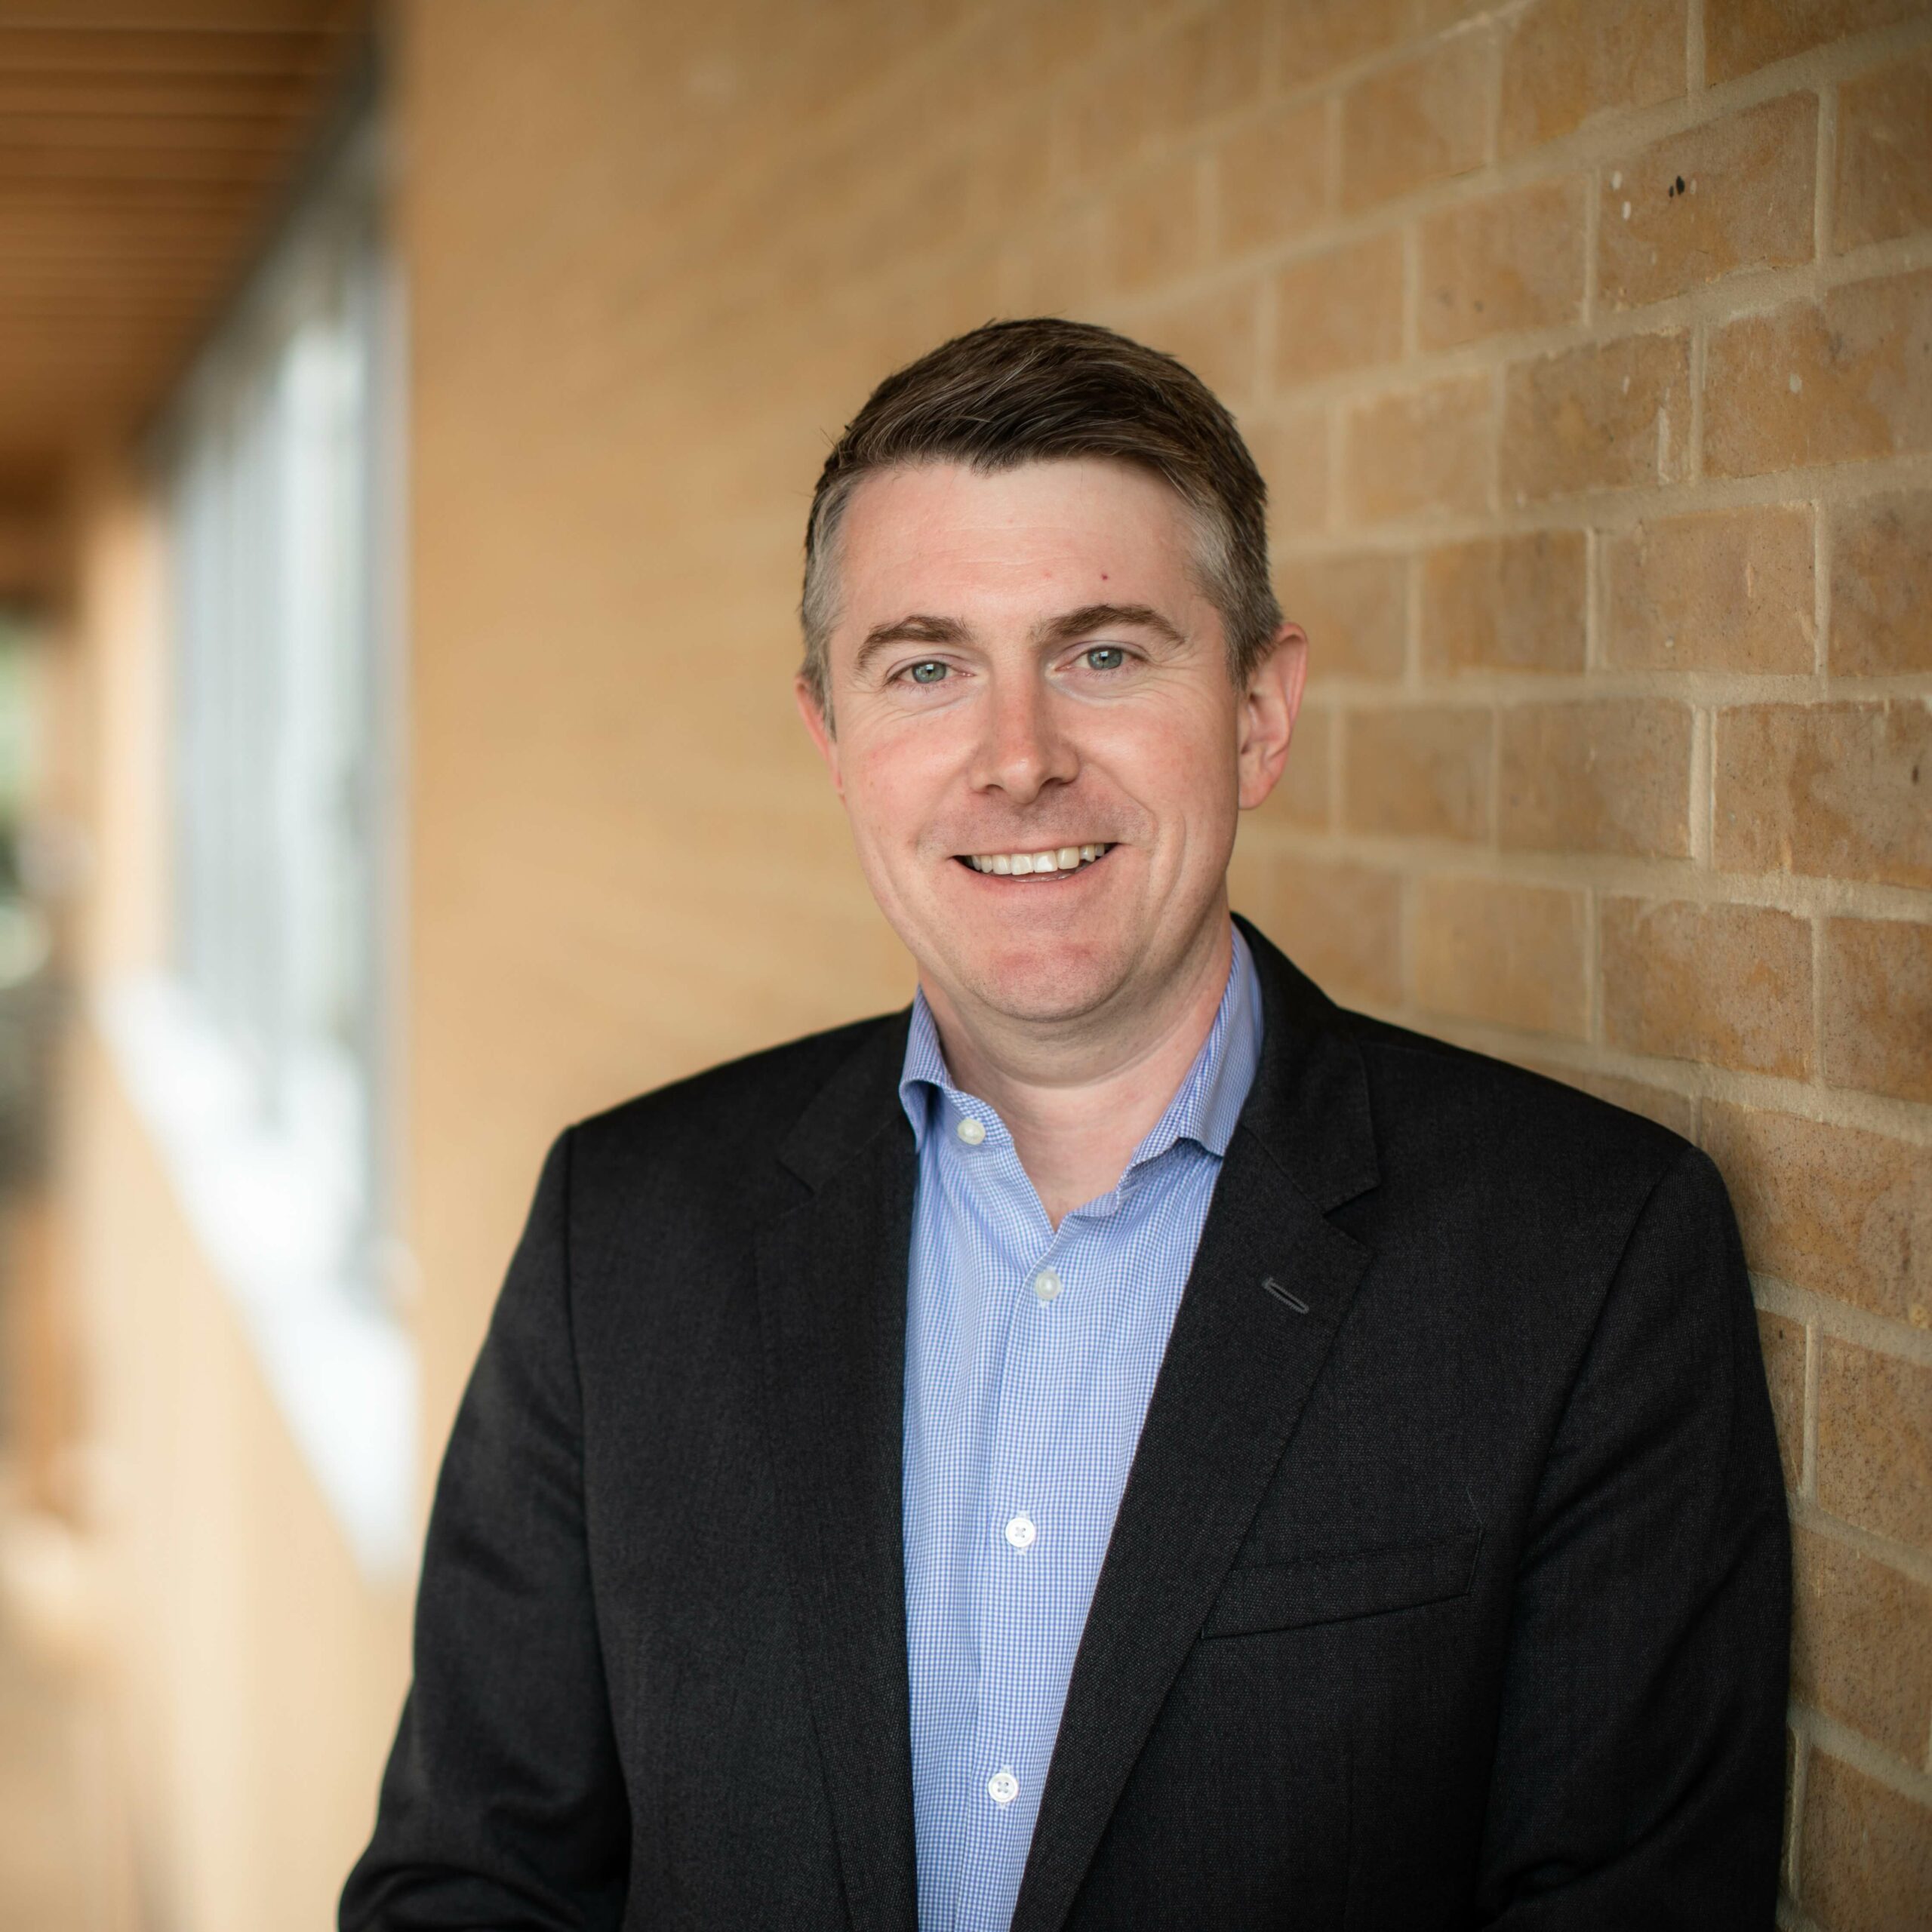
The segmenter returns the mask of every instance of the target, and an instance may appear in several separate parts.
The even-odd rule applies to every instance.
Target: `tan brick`
[[[1718,711],[1715,721],[1714,861],[1721,868],[1743,872],[1777,871],[1914,887],[1932,886],[1932,706],[1920,698],[1860,703],[1742,706]]]
[[[1807,49],[1907,17],[1923,0],[1705,0],[1706,80],[1714,85]]]
[[[1343,822],[1350,830],[1388,835],[1460,839],[1482,838],[1488,832],[1492,724],[1486,708],[1417,706],[1352,712],[1344,717]]]
[[[1216,195],[1219,210],[1217,248],[1222,254],[1237,254],[1275,245],[1305,232],[1321,220],[1326,202],[1327,153],[1325,105],[1319,101],[1276,109],[1266,118],[1232,135],[1222,143],[1214,155]]]
[[[1820,1336],[1817,1494],[1821,1507],[1846,1521],[1924,1552],[1932,1551],[1932,1367],[1866,1348],[1827,1333]]]
[[[1794,1530],[1794,1610],[1792,1692],[1794,1697],[1854,1727],[1906,1761],[1915,1763],[1922,1755],[1932,1715],[1932,1588],[1826,1535],[1797,1526]]]
[[[1821,304],[1801,303],[1734,321],[1715,330],[1709,342],[1706,377],[1705,463],[1713,475],[1741,475],[1804,465],[1858,460],[1932,448],[1932,270],[1843,285],[1829,292]]]
[[[1804,673],[1814,668],[1815,628],[1813,515],[1806,506],[1754,507],[1709,512],[1644,523],[1606,539],[1604,555],[1608,588],[1606,654],[1612,665],[1629,668]]]
[[[1541,531],[1524,536],[1484,540],[1438,549],[1428,555],[1423,573],[1421,633],[1422,659],[1425,669],[1438,674],[1480,670],[1577,672],[1583,666],[1585,648],[1586,545],[1580,531]]]
[[[1584,286],[1583,186],[1578,182],[1545,183],[1454,208],[1426,219],[1420,226],[1421,297],[1419,328],[1423,346],[1442,349],[1503,332],[1555,326],[1574,319],[1580,312]]]
[[[1424,35],[1434,33],[1478,14],[1497,10],[1497,0],[1419,0],[1415,24],[1417,31]]]
[[[1932,1810],[1815,1746],[1809,1755],[1799,1859],[1799,1900],[1808,1918],[1829,1932],[1921,1932],[1932,1919]]]
[[[1302,625],[1309,635],[1311,673],[1318,679],[1332,675],[1390,680],[1401,675],[1407,626],[1407,559],[1398,555],[1367,554],[1286,560],[1278,574],[1284,613]]]
[[[1469,34],[1451,38],[1415,58],[1366,77],[1344,97],[1342,106],[1340,198],[1343,209],[1354,211],[1441,179],[1469,171],[1484,162],[1494,62],[1494,45],[1485,35]]]
[[[1275,372],[1278,384],[1288,387],[1346,370],[1395,360],[1401,349],[1403,269],[1401,237],[1390,232],[1283,268],[1276,278]]]
[[[971,225],[975,233],[1011,230],[1048,205],[1051,195],[1052,153],[1049,145],[1037,139],[1023,119],[994,124],[971,149],[969,163],[969,188],[971,197]]]
[[[1599,928],[1605,1035],[1611,1044],[1636,1051],[1796,1078],[1808,1076],[1811,1065],[1811,949],[1809,922],[1774,909],[1715,903],[1608,897],[1601,905]]]
[[[1807,93],[1774,100],[1663,140],[1611,167],[1601,175],[1598,285],[1601,299],[1614,309],[1635,306],[1703,285],[1739,269],[1802,263],[1813,257],[1817,108],[1816,96]]]
[[[1424,878],[1417,886],[1413,932],[1414,993],[1420,1004],[1434,1011],[1580,1038],[1586,1035],[1588,1016],[1584,896],[1581,892],[1475,878]]]
[[[1020,43],[1020,66],[1036,84],[1049,82],[1066,75],[1086,71],[1105,55],[1116,8],[1112,0],[1041,0],[1017,16],[997,17],[989,23],[992,38],[1004,41],[1018,36]]]
[[[1029,243],[1010,248],[1004,257],[1002,290],[1012,313],[1087,315],[1099,280],[1099,225],[1091,211],[1084,210],[1053,224]]]
[[[1832,243],[1835,253],[1932,228],[1932,56],[1922,53],[1911,59],[1847,82],[1840,90]]]
[[[1879,497],[1838,510],[1831,545],[1832,614],[1829,655],[1832,670],[1838,675],[1888,675],[1932,669],[1932,493],[1920,491]]]
[[[1204,194],[1200,163],[1191,154],[1165,164],[1124,190],[1106,210],[1103,222],[1105,274],[1108,287],[1131,293],[1184,277],[1198,265],[1204,255]]]
[[[1343,417],[1343,503],[1348,516],[1366,521],[1480,511],[1487,506],[1494,431],[1489,378],[1481,374],[1447,379],[1415,389],[1349,406]]]
[[[1832,918],[1824,927],[1825,1002],[1823,1027],[1823,1068],[1827,1081],[1915,1100],[1932,1101],[1932,925],[1900,921]]]
[[[1183,138],[1194,130],[1259,100],[1263,82],[1265,21],[1271,0],[1221,0],[1220,3],[1156,42],[1152,50],[1155,109],[1169,135]]]
[[[1893,1137],[1778,1112],[1706,1100],[1701,1142],[1725,1174],[1750,1265],[1760,1272],[1921,1328],[1932,1327],[1932,1150]]]
[[[1401,42],[1411,29],[1407,0],[1294,0],[1278,11],[1278,77],[1281,85],[1291,89],[1320,78],[1340,67],[1392,48]]]
[[[1287,854],[1260,854],[1236,884],[1235,902],[1327,990],[1337,996],[1392,1008],[1401,998],[1401,885],[1394,872],[1355,864],[1309,860]]]
[[[1277,546],[1300,534],[1325,528],[1327,521],[1330,470],[1327,417],[1325,408],[1317,407],[1281,410],[1264,423],[1244,424],[1244,435],[1268,486],[1270,537]]]
[[[1693,717],[1689,707],[1672,700],[1621,699],[1515,705],[1504,708],[1500,727],[1498,836],[1504,848],[1681,857],[1689,852],[1689,784]]]
[[[1506,375],[1501,454],[1501,478],[1505,498],[1518,503],[1674,480],[1682,474],[1690,426],[1689,341],[1681,332],[1629,337],[1512,365]]]
[[[1795,1494],[1802,1480],[1806,1337],[1804,1325],[1760,1309],[1758,1312],[1760,1343],[1779,1444],[1786,1487]]]
[[[1253,394],[1258,360],[1259,291],[1244,284],[1181,303],[1135,326],[1136,337],[1177,356],[1226,401],[1238,401]]]
[[[1503,48],[1499,148],[1506,158],[1565,134],[1595,115],[1611,109],[1645,106],[1680,97],[1685,89],[1686,0],[1622,0],[1613,8],[1597,0],[1542,0],[1510,23]]]
[[[1326,709],[1306,706],[1295,724],[1290,752],[1280,782],[1260,811],[1262,819],[1300,829],[1327,830],[1332,823],[1330,805],[1334,718]]]
[[[1166,131],[1155,107],[1161,76],[1150,43],[1118,60],[1099,62],[1069,76],[1053,121],[1053,137],[1057,146],[1060,173],[1066,186],[1091,189],[1108,185],[1138,160],[1158,150]],[[1128,103],[1134,103],[1138,112],[1126,112]]]

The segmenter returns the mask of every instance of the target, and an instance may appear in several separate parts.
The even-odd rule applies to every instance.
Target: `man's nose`
[[[1051,783],[1069,783],[1078,774],[1078,761],[1074,746],[1057,716],[1051,693],[1035,680],[1024,678],[992,692],[986,712],[973,780],[978,789],[1001,791],[1015,804],[1028,804]]]

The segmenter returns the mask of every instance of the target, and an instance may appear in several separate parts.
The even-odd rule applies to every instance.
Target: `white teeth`
[[[1104,842],[1070,845],[1033,854],[972,854],[966,862],[980,872],[1004,875],[1026,875],[1069,872],[1102,857],[1111,848]]]

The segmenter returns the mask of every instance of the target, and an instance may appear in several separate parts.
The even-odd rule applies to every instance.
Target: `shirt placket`
[[[1081,1318],[1076,1288],[1085,1226],[1075,1216],[1052,1231],[1035,1208],[1032,1241],[1015,1254],[1005,1286],[1000,1367],[975,1527],[973,1623],[978,1661],[978,1698],[968,1792],[971,1867],[987,1873],[1024,1862],[1053,1743],[1051,1728],[1043,1736],[1036,1707],[1049,1694],[1041,1635],[1057,1630],[1065,1552],[1056,1549],[1057,1501],[1065,1494],[1058,1457],[1066,1423],[1067,1359],[1078,1348]],[[968,1900],[958,1922],[961,1932],[998,1921],[977,1917]]]

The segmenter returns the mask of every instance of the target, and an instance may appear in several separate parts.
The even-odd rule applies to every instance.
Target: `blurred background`
[[[1932,1924],[1932,18],[1924,0],[0,0],[0,1922],[34,1932],[319,1932],[364,1835],[408,1671],[408,1617],[428,1485],[547,1141],[568,1120],[722,1057],[905,999],[910,970],[867,900],[789,698],[802,518],[826,448],[881,374],[946,335],[998,314],[1088,315],[1178,352],[1235,408],[1270,481],[1283,601],[1313,636],[1312,693],[1281,792],[1243,829],[1236,902],[1343,1000],[1585,1085],[1701,1142],[1723,1166],[1746,1233],[1791,1491],[1799,1570],[1783,1925],[1875,1931]]]

